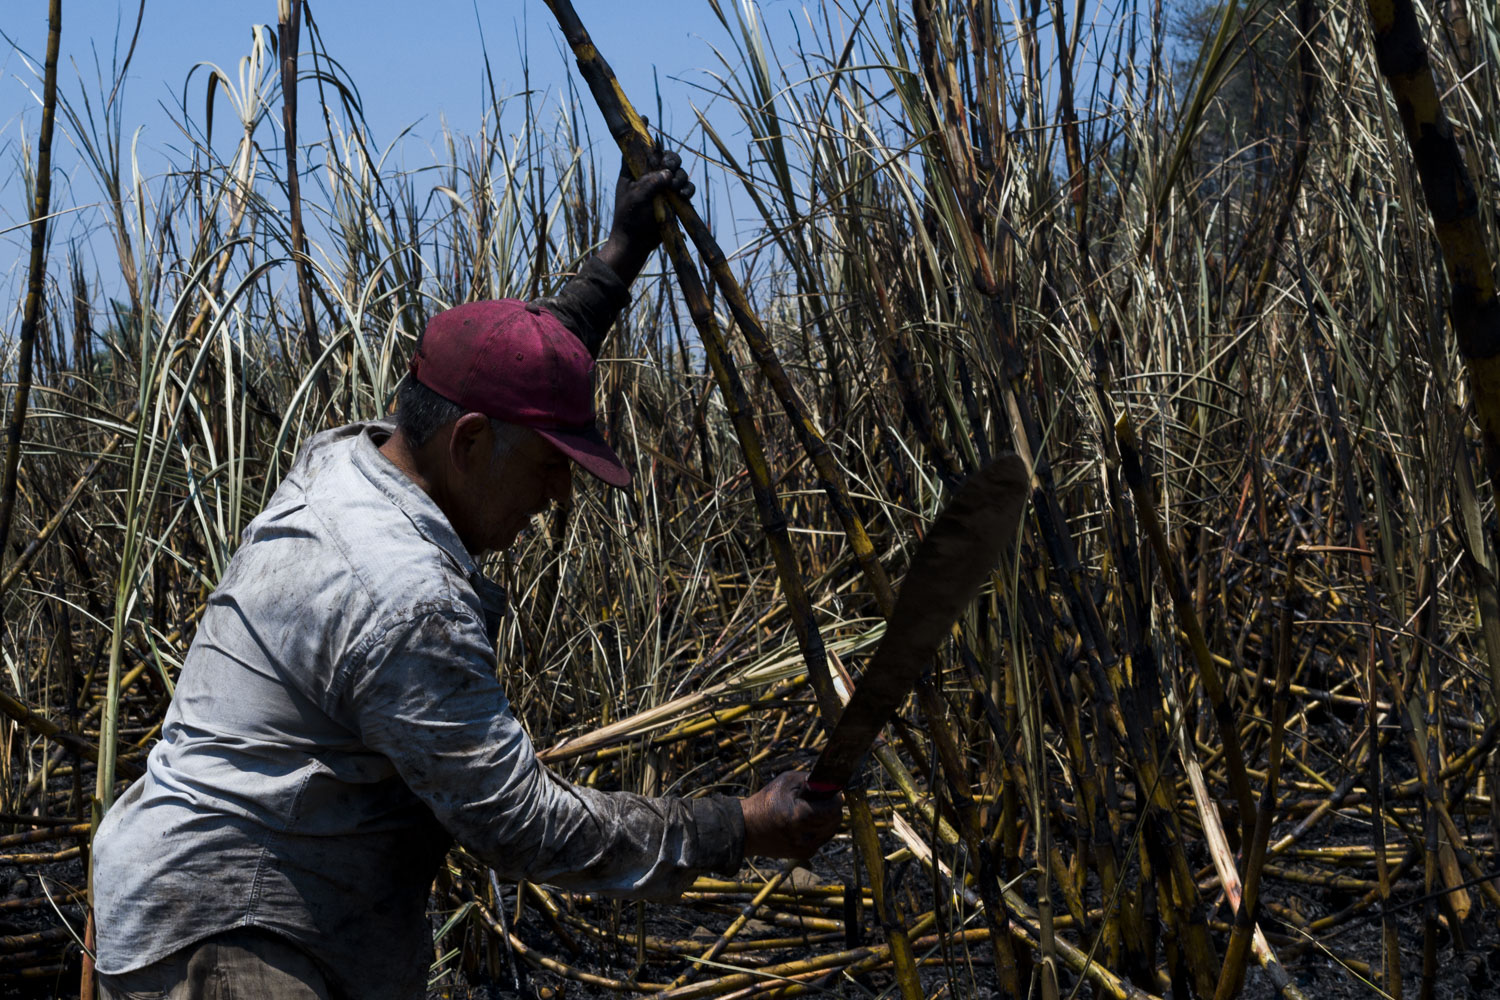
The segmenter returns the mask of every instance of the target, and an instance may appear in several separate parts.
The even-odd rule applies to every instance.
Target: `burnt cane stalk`
[[[17,493],[21,444],[32,379],[33,358],[37,331],[41,321],[42,301],[46,278],[45,244],[50,206],[51,153],[57,98],[57,77],[61,24],[61,0],[50,0],[48,34],[44,68],[43,115],[38,139],[37,164],[31,220],[31,240],[27,288],[20,338],[16,390],[7,432],[3,483],[0,487],[0,566],[4,561]]]
[[[1485,242],[1477,194],[1442,104],[1412,0],[1368,0],[1377,62],[1394,99],[1415,164],[1449,280],[1449,320],[1468,373],[1475,417],[1481,433],[1483,460],[1495,495],[1500,498],[1500,303],[1497,299],[1492,256]],[[1500,703],[1500,663],[1490,664],[1491,698]]]
[[[302,0],[278,0],[278,44],[281,68],[284,137],[287,168],[287,186],[291,242],[297,277],[298,295],[303,321],[303,340],[311,363],[318,365],[322,350],[316,326],[311,292],[312,278],[307,252],[308,248],[302,218],[297,156],[297,62],[302,14]],[[319,366],[316,381],[325,404],[331,401],[331,390],[326,367]]]

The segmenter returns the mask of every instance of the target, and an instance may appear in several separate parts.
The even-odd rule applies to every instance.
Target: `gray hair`
[[[408,375],[401,383],[397,392],[395,420],[397,427],[413,448],[418,449],[426,445],[440,428],[460,418],[466,411],[460,406]],[[521,443],[526,429],[519,425],[491,418],[490,423],[494,436],[494,457],[499,458],[509,453]]]

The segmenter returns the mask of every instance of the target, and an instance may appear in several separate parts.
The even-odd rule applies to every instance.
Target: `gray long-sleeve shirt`
[[[336,992],[360,999],[421,997],[431,951],[424,909],[434,872],[454,838],[505,876],[639,896],[675,896],[701,871],[733,871],[741,861],[743,824],[737,801],[720,796],[654,799],[577,787],[554,776],[538,760],[498,682],[494,643],[504,597],[482,574],[434,501],[376,450],[392,432],[390,423],[370,421],[311,438],[265,510],[250,524],[198,628],[146,774],[124,794],[102,823],[94,850],[98,968],[107,975],[133,971],[220,930],[249,926],[284,934],[320,961]],[[569,324],[599,321],[601,290],[614,275],[594,268],[547,305]]]

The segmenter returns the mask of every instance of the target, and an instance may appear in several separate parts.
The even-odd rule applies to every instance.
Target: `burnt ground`
[[[0,996],[22,998],[77,997],[81,952],[62,922],[81,932],[84,911],[67,897],[84,886],[84,868],[79,856],[54,861],[38,860],[70,849],[77,836],[61,835],[4,852],[8,858],[25,857],[22,864],[0,862]],[[1268,911],[1261,922],[1288,971],[1308,997],[1338,1000],[1381,996],[1365,978],[1364,963],[1379,969],[1382,925],[1373,909],[1319,936],[1320,947],[1309,945],[1284,917],[1294,914],[1310,920],[1341,912],[1356,902],[1359,894],[1271,878],[1266,883]],[[670,983],[687,965],[653,956],[638,967],[634,948],[592,941],[572,923],[559,927],[525,904],[514,932],[537,954],[585,973],[617,980]],[[569,900],[573,917],[631,940],[640,928],[653,937],[699,942],[704,949],[733,918],[733,908],[696,904],[645,904],[576,897]],[[1500,996],[1500,927],[1476,888],[1470,890],[1473,910],[1464,924],[1466,941],[1456,949],[1445,922],[1439,924],[1438,968],[1432,995],[1439,1000]],[[622,995],[523,964],[522,989],[516,991],[504,953],[491,980],[482,965],[467,978],[457,969],[445,976],[428,996],[455,999],[488,997],[591,1000]],[[922,973],[926,995],[983,998],[1000,995],[982,941],[952,955],[948,965],[925,966]],[[1422,879],[1420,863],[1396,883],[1397,921],[1403,957],[1404,994],[1417,997],[1421,983],[1424,913]],[[811,862],[810,873],[794,876],[799,885],[842,885],[850,878],[852,850],[846,837],[838,839]],[[920,867],[893,865],[892,887],[909,915],[931,909],[932,888]],[[752,965],[796,960],[844,949],[842,935],[772,952],[726,955],[724,963]],[[890,995],[891,977],[880,971],[852,981],[836,971],[821,984],[824,995],[859,997]],[[1353,819],[1331,818],[1303,843],[1308,848],[1368,844],[1368,829]],[[1276,996],[1268,976],[1252,965],[1243,996],[1255,1000]],[[741,936],[750,941],[796,935],[796,930],[754,921]],[[878,944],[883,938],[865,913],[859,944]],[[1372,877],[1366,867],[1350,866],[1343,872],[1354,878]],[[1210,919],[1228,922],[1227,908],[1220,901]],[[1061,983],[1065,997],[1076,981],[1065,969]],[[1285,867],[1311,873],[1329,871],[1293,862]],[[1096,995],[1086,982],[1076,994],[1081,999]],[[505,887],[510,907],[514,908],[514,889]],[[1221,952],[1227,935],[1215,933]],[[755,874],[747,867],[740,876],[748,880]],[[726,968],[700,978],[727,974]]]
[[[87,882],[77,832],[40,830],[37,835],[51,838],[0,850],[0,996],[27,997],[77,997],[81,950],[72,935],[83,933],[85,914],[79,900]]]
[[[1318,935],[1315,943],[1295,925],[1345,912],[1363,894],[1271,878],[1264,883],[1265,901],[1261,924],[1293,982],[1310,998],[1337,1000],[1381,997],[1382,920],[1374,907]],[[1500,996],[1500,926],[1476,888],[1470,888],[1472,908],[1456,948],[1444,919],[1437,922],[1437,966],[1430,995],[1436,1000]],[[671,981],[688,966],[656,957],[639,966],[633,949],[562,939],[546,921],[524,907],[516,933],[531,949],[580,971],[610,978],[660,983]],[[476,989],[455,973],[429,994],[429,999],[504,998],[599,1000],[621,994],[523,965],[521,987],[518,991],[507,966],[491,981],[481,973],[471,977]],[[927,997],[1001,997],[985,943],[977,942],[950,957],[947,965],[926,966],[921,974]],[[1397,880],[1394,909],[1402,954],[1403,995],[1416,998],[1422,987],[1424,914],[1421,862]],[[647,934],[670,939],[697,938],[706,947],[732,917],[699,905],[647,905],[642,914]],[[835,972],[819,983],[821,995],[871,998],[899,995],[889,974],[877,971],[854,981]],[[1368,844],[1368,826],[1337,815],[1309,834],[1300,844],[1308,849]],[[586,900],[575,903],[575,914],[602,928],[620,928],[627,937],[639,926],[636,905]],[[849,879],[853,849],[843,837],[812,861],[809,884],[838,885]],[[922,869],[909,865],[894,869],[895,894],[909,902],[908,913],[930,910],[933,892]],[[791,961],[840,950],[846,945],[838,940],[725,960],[750,964]],[[1252,961],[1241,996],[1251,1000],[1277,997],[1272,979]],[[1227,926],[1213,935],[1222,956],[1232,916],[1222,898],[1204,897],[1214,903],[1209,918]],[[766,938],[784,935],[786,929],[751,925],[745,936]],[[1293,861],[1283,867],[1313,875],[1327,875],[1330,869]],[[1075,977],[1063,968],[1060,984],[1064,998],[1078,985]],[[1369,865],[1342,869],[1350,878],[1374,878]],[[863,944],[883,941],[866,916]],[[1078,998],[1101,997],[1085,982],[1076,989]],[[1193,862],[1208,865],[1207,851],[1199,851]],[[1183,991],[1153,990],[1163,996],[1184,997]],[[727,974],[724,968],[698,978]]]
[[[37,830],[26,843],[0,849],[0,998],[77,997],[81,951],[73,937],[85,924],[81,905],[72,897],[85,885],[78,830]],[[546,918],[538,906],[523,903],[514,931],[534,954],[578,971],[610,979],[670,983],[688,964],[649,953],[640,965],[633,942],[640,931],[657,938],[692,942],[702,951],[731,922],[739,906],[695,902],[640,904],[556,893],[555,898],[571,910],[563,924]],[[1374,971],[1380,968],[1382,922],[1374,907],[1349,917],[1311,942],[1295,925],[1346,912],[1363,894],[1359,891],[1298,882],[1283,874],[1266,877],[1262,925],[1293,980],[1310,999],[1339,1000],[1380,996]],[[1500,996],[1500,921],[1477,887],[1469,887],[1470,912],[1455,943],[1443,918],[1436,923],[1438,949],[1432,996],[1437,999]],[[471,961],[467,976],[456,959],[428,996],[459,1000],[486,997],[592,1000],[622,994],[523,963],[519,991],[504,952],[494,952],[492,966],[486,957]],[[922,969],[925,995],[983,998],[1000,995],[985,942],[947,952],[928,951],[937,963]],[[1405,997],[1420,995],[1425,917],[1423,873],[1421,861],[1397,876],[1393,907],[1401,947]],[[885,940],[866,911],[852,942],[836,931],[790,947],[725,955],[724,964],[748,967],[803,959]],[[799,887],[840,887],[851,880],[853,852],[847,837],[839,837],[793,877]],[[1368,823],[1350,810],[1328,817],[1297,845],[1307,852],[1369,845]],[[923,869],[911,863],[892,865],[890,887],[906,918],[933,909],[934,889]],[[823,996],[870,997],[895,995],[890,975],[880,970],[854,980],[835,970],[820,985]],[[1333,873],[1365,881],[1375,877],[1369,860],[1339,866],[1300,857],[1276,860],[1285,872],[1325,878]],[[748,941],[784,940],[800,933],[796,928],[755,920],[739,937]],[[1252,964],[1242,996],[1255,1000],[1277,995],[1268,976]],[[1231,917],[1223,900],[1210,896],[1210,920],[1226,925]],[[1469,833],[1477,843],[1492,843],[1494,834],[1478,818]],[[590,938],[584,926],[603,929],[616,939],[611,944]],[[1206,850],[1190,854],[1201,875],[1209,869]],[[748,866],[739,876],[745,882],[777,870],[773,864],[758,874]],[[825,918],[843,919],[838,908],[809,907]],[[1060,983],[1066,997],[1077,982],[1065,968]],[[506,885],[507,912],[515,913],[515,889]],[[1213,935],[1222,955],[1228,932],[1220,928]],[[483,955],[472,930],[467,953]],[[1075,995],[1086,1000],[1096,995],[1086,982]],[[712,978],[732,971],[722,967],[699,978]],[[434,928],[451,908],[434,912]],[[1277,827],[1272,839],[1291,827],[1289,823]],[[887,851],[899,845],[887,834]]]

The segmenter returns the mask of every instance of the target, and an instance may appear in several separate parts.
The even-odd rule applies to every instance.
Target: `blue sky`
[[[530,85],[553,102],[541,114],[552,118],[573,62],[543,0],[429,0],[422,4],[368,1],[311,4],[324,46],[358,88],[375,145],[385,147],[407,126],[416,126],[399,153],[413,166],[434,162],[426,144],[439,133],[444,119],[457,134],[476,133],[487,103],[483,55],[487,49],[497,91],[503,96],[523,90],[523,52],[530,56]],[[122,92],[126,133],[138,128],[142,172],[153,175],[182,160],[183,138],[166,111],[183,101],[185,83],[196,63],[215,63],[234,79],[240,59],[250,50],[252,24],[276,25],[276,0],[236,3],[219,0],[147,0],[137,46]],[[669,133],[687,132],[693,120],[690,103],[709,103],[707,72],[723,69],[711,47],[733,48],[706,0],[642,3],[619,0],[575,0],[575,8],[634,101],[655,117],[656,90],[659,84]],[[34,142],[39,123],[40,60],[45,48],[47,0],[5,0],[0,5],[0,28],[14,42],[0,47],[0,231],[23,221],[24,194],[18,177],[23,133]],[[139,0],[64,0],[60,90],[75,103],[85,93],[97,104],[110,89],[116,52],[123,56],[136,22]],[[89,203],[97,198],[59,117],[53,210]],[[761,11],[774,39],[791,39],[791,18],[805,18],[800,0],[762,0]],[[0,272],[12,288],[25,254],[24,232],[0,233]],[[302,142],[322,138],[315,88],[302,84]],[[201,123],[208,75],[199,69],[185,91],[189,113]],[[221,97],[214,132],[229,150],[234,121]],[[609,144],[601,120],[585,94],[594,142]],[[62,223],[59,233],[84,223],[87,209]],[[303,69],[310,67],[308,28],[303,26]],[[598,158],[614,162],[613,149],[605,149]],[[717,123],[732,125],[724,114],[714,114]],[[730,13],[738,0],[723,0]]]
[[[430,0],[420,4],[367,0],[312,5],[326,47],[358,86],[377,140],[388,139],[400,128],[421,120],[434,131],[439,114],[459,126],[478,119],[485,102],[483,54],[487,46],[497,88],[512,93],[522,90],[522,52],[530,53],[532,86],[557,92],[572,61],[542,0]],[[157,105],[177,103],[189,71],[198,62],[214,62],[233,76],[238,59],[248,51],[252,24],[275,24],[276,0],[247,3],[149,0],[127,83],[128,120],[146,126],[148,144],[175,141]],[[629,92],[643,105],[654,91],[653,68],[674,108],[693,89],[681,81],[705,82],[702,70],[719,68],[708,42],[724,44],[725,35],[705,0],[630,4],[621,0],[579,0],[574,6]],[[94,57],[108,78],[117,35],[123,53],[139,9],[136,0],[64,0],[61,87],[73,91],[99,89]],[[0,57],[0,126],[12,133],[17,115],[33,116],[36,103],[27,88],[41,86],[20,53],[6,45]],[[0,27],[32,57],[40,61],[46,38],[46,0],[7,0],[0,15]],[[786,0],[763,2],[768,25],[779,30],[799,7]],[[201,111],[201,88],[191,105]],[[302,51],[308,50],[308,31],[304,29]]]

